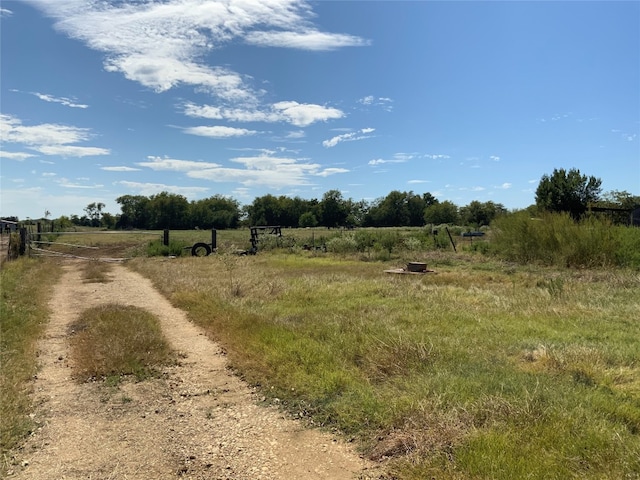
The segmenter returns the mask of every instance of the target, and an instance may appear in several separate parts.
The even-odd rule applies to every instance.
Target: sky
[[[125,195],[154,195],[164,191],[185,196],[190,201],[222,195],[245,205],[267,194],[321,199],[328,190],[339,190],[345,199],[373,201],[395,190],[430,194],[463,207],[472,201],[493,201],[513,210],[535,204],[535,191],[542,176],[562,167],[601,178],[603,192],[618,190],[640,196],[640,1],[343,1],[241,0],[1,0],[0,5],[0,215],[33,218],[81,215],[90,202],[104,202],[107,213],[121,213],[116,198]]]

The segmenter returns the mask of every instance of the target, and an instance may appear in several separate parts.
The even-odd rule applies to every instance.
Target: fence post
[[[211,233],[211,245],[212,251],[215,251],[217,247],[217,232],[215,228],[212,228]]]
[[[164,246],[168,246],[169,244],[169,229],[165,229],[164,231],[163,238],[163,244]]]
[[[37,222],[36,227],[37,232],[36,239],[39,243],[41,240],[42,226],[41,222]]]
[[[19,232],[20,234],[20,241],[19,248],[18,252],[20,256],[24,255],[26,250],[27,231],[26,227],[21,227]]]

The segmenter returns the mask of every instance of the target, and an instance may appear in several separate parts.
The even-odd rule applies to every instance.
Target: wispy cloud
[[[149,196],[163,192],[167,192],[180,195],[184,195],[187,198],[194,198],[208,191],[209,189],[205,187],[189,187],[163,184],[159,183],[146,183],[126,181],[120,181],[115,183],[136,192],[141,195]]]
[[[257,155],[243,156],[231,158],[230,161],[239,167],[224,166],[216,163],[176,159],[165,157],[149,156],[148,161],[136,163],[139,166],[158,171],[170,171],[181,172],[190,178],[206,180],[217,182],[237,182],[244,187],[263,186],[276,189],[312,184],[311,178],[315,176],[323,177],[348,172],[345,168],[324,168],[319,163],[308,163],[307,159],[279,156],[274,152],[265,151]]]
[[[73,145],[92,139],[90,129],[57,124],[43,124],[28,126],[22,124],[21,120],[12,115],[0,114],[0,136],[4,142],[19,144],[45,155],[56,155],[68,157],[78,157],[104,155],[109,155],[111,150],[99,147],[85,147]]]
[[[127,166],[106,166],[104,167],[100,167],[100,169],[105,171],[120,172],[126,172],[139,171],[140,169]]]
[[[13,160],[22,161],[28,158],[34,157],[36,155],[24,152],[8,152],[4,150],[0,150],[0,158],[4,158]]]
[[[292,101],[284,101],[261,107],[250,106],[252,108],[223,107],[208,105],[197,105],[190,102],[183,106],[183,113],[190,117],[217,120],[225,120],[237,122],[286,122],[298,127],[306,127],[316,122],[342,118],[345,114],[337,108],[314,104],[303,104]]]
[[[539,121],[543,123],[550,122],[556,122],[562,120],[564,120],[574,115],[570,112],[566,113],[559,114],[557,113],[552,115],[548,117],[540,118]]]
[[[105,53],[104,65],[106,70],[121,73],[126,77],[158,92],[166,91],[179,85],[193,85],[225,101],[257,102],[258,95],[248,83],[245,77],[225,66],[213,66],[203,63],[207,53],[238,41],[252,45],[313,50],[329,50],[343,47],[368,45],[368,41],[348,34],[321,32],[311,22],[313,14],[308,3],[295,0],[229,0],[225,2],[194,0],[174,0],[135,2],[127,3],[114,0],[91,2],[84,0],[31,0],[50,16],[57,20],[56,27],[70,37],[85,42],[90,48]]]
[[[321,32],[314,29],[304,31],[290,31],[250,32],[244,37],[247,43],[265,47],[281,47],[320,51],[332,50],[343,47],[368,46],[371,42],[356,36],[345,34],[336,34]]]
[[[492,155],[488,158],[493,161],[498,162],[501,160],[501,157],[493,155]]]
[[[102,188],[105,186],[101,184],[84,184],[72,181],[66,178],[60,178],[59,180],[55,180],[57,184],[64,188],[77,189],[89,189]],[[77,180],[82,180],[81,178]]]
[[[87,109],[89,106],[85,104],[76,103],[74,100],[64,97],[56,97],[52,95],[35,92],[30,92],[30,94],[35,96],[40,99],[47,102],[53,103],[57,103],[73,108]]]
[[[197,126],[195,127],[184,128],[184,132],[188,134],[207,137],[220,139],[224,138],[250,136],[258,133],[257,131],[240,128],[236,128],[224,126]]]
[[[376,166],[385,164],[400,163],[404,163],[410,160],[415,157],[413,154],[401,153],[397,153],[390,159],[375,159],[368,161],[368,165],[372,166]]]
[[[386,97],[377,97],[370,95],[357,100],[359,104],[366,106],[370,106],[379,107],[387,111],[391,111],[393,108],[393,99]]]
[[[4,8],[0,8],[0,18],[3,18],[8,17],[13,15],[13,13],[11,10]]]
[[[41,145],[32,147],[35,150],[45,155],[54,155],[64,157],[77,157],[110,155],[110,150],[98,147],[86,147],[70,145]]]
[[[624,140],[630,142],[634,141],[638,136],[636,133],[628,133],[621,130],[616,129],[612,129],[611,132],[618,135]]]
[[[344,142],[361,140],[372,137],[368,134],[373,132],[376,130],[373,128],[365,128],[360,130],[335,136],[328,140],[323,141],[322,144],[325,148],[330,148],[336,146],[339,142]]]

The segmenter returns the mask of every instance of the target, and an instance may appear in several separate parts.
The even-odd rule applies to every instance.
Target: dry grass
[[[382,271],[398,264],[363,262],[324,255],[288,255],[263,253],[253,258],[231,258],[220,255],[197,259],[137,260],[131,265],[150,278],[177,305],[188,311],[191,318],[222,344],[234,366],[249,380],[263,386],[267,395],[276,395],[292,412],[303,411],[317,424],[334,426],[359,440],[372,459],[392,458],[388,464],[393,474],[402,479],[620,478],[640,476],[640,407],[637,386],[640,380],[637,312],[640,276],[627,270],[574,270],[510,265],[466,255],[420,257],[438,273],[421,276],[386,275]]]
[[[28,415],[31,411],[30,382],[37,371],[36,354],[36,343],[44,329],[48,315],[47,303],[51,290],[61,272],[58,266],[52,262],[39,262],[24,258],[3,264],[0,274],[1,293],[0,300],[0,454],[2,458],[0,465],[0,478],[5,468],[5,453],[16,445],[34,427]]]
[[[71,357],[76,367],[76,376],[78,380],[85,381],[89,379],[135,375],[139,380],[154,374],[158,367],[173,361],[174,355],[162,333],[157,318],[148,312],[137,307],[116,305],[105,305],[89,309],[82,313],[81,318],[71,326]]]
[[[83,283],[106,283],[111,281],[109,274],[112,269],[111,265],[103,262],[95,261],[96,260],[84,262],[82,266]]]

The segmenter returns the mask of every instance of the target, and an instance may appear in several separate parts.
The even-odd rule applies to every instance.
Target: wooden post
[[[455,252],[457,253],[456,245],[455,244],[448,228],[449,227],[445,227],[445,229],[449,237],[451,243],[453,247],[454,251]]]
[[[165,229],[163,233],[163,244],[164,246],[168,246],[169,244],[169,229]]]
[[[217,247],[217,232],[215,228],[212,228],[211,233],[211,245],[212,251],[215,251]]]
[[[38,242],[41,241],[42,226],[41,222],[37,222],[36,226],[37,232],[36,239]]]
[[[19,255],[24,255],[26,251],[26,247],[27,231],[26,227],[22,227],[21,229],[20,227],[20,239],[19,252],[18,250]]]

